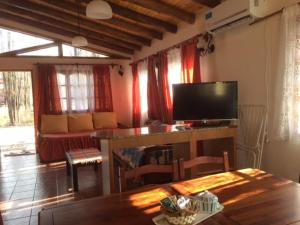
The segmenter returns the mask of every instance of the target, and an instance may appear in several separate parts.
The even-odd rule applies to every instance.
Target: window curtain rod
[[[283,11],[285,7],[283,8],[271,14],[264,17],[260,18],[256,20],[251,23],[250,24],[250,25],[254,25],[255,24],[263,21],[278,14],[281,14]],[[299,5],[300,5],[300,2],[296,3]],[[287,7],[292,5],[290,5],[286,6]]]
[[[88,65],[92,66],[97,65],[106,65],[114,67],[115,66],[120,66],[120,64],[111,63],[109,64],[99,64],[93,63],[95,64],[87,63],[36,63],[33,65],[73,65],[77,66],[84,65]]]
[[[199,33],[201,34],[198,34],[188,39],[174,45],[172,45],[172,46],[165,49],[161,50],[154,54],[150,55],[138,60],[134,61],[128,65],[131,65],[145,60],[149,57],[154,56],[169,50],[180,47],[180,45],[181,45],[190,41],[198,37],[198,38],[204,35],[202,34],[204,33]]]

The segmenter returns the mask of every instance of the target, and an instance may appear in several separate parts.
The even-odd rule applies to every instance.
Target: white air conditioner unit
[[[264,17],[269,15],[289,5],[294,4],[300,1],[300,0],[227,0],[205,13],[205,23],[207,31],[212,32],[219,32],[224,31],[242,24],[252,22],[256,19]]]

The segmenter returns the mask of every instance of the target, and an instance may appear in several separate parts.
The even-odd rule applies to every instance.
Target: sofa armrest
[[[126,129],[130,128],[130,127],[124,124],[120,123],[118,123],[118,128],[122,129]]]

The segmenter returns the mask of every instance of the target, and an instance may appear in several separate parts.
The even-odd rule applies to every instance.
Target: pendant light
[[[91,0],[93,1],[89,2],[86,8],[86,16],[93,19],[111,19],[112,17],[112,9],[110,5],[105,1],[101,0]]]
[[[81,34],[80,19],[80,0],[78,2],[78,6],[77,11],[78,15],[77,19],[78,25],[78,35],[73,38],[72,41],[72,46],[75,47],[83,47],[88,45],[88,42],[86,38],[82,36],[81,36],[80,32]]]

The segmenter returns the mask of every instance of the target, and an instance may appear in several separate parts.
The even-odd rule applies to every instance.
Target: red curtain
[[[158,84],[160,93],[160,97],[159,95],[162,116],[162,120],[164,123],[173,124],[172,108],[172,104],[169,87],[168,72],[168,65],[167,52],[163,52],[159,54],[158,73]]]
[[[148,59],[148,87],[147,91],[148,103],[148,116],[150,119],[157,120],[161,120],[161,109],[159,99],[159,92],[157,79],[156,75],[155,68],[156,61],[154,56],[150,56]]]
[[[59,93],[56,73],[54,65],[40,64],[38,67],[38,74],[34,78],[33,86],[34,100],[34,113],[36,146],[38,151],[38,131],[40,130],[41,120],[41,114],[60,114],[62,113]]]
[[[183,44],[182,45],[181,51],[182,55],[182,77],[183,83],[197,83],[201,82],[199,55],[197,49],[197,47],[198,37],[197,37]]]
[[[137,65],[137,63],[136,63],[132,64],[133,85],[132,88],[132,101],[133,105],[132,112],[132,126],[135,127],[140,127],[141,119],[141,107],[140,96],[139,79]]]
[[[112,112],[113,110],[112,91],[111,87],[110,72],[109,65],[94,65],[93,67],[94,87],[94,96],[95,112]]]

